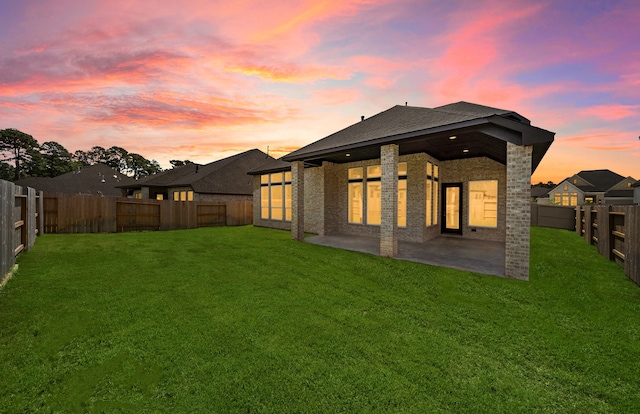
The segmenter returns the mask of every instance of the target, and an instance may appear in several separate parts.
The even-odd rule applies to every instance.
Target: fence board
[[[576,230],[576,208],[574,207],[551,205],[532,203],[531,206],[531,225],[534,226],[573,230]]]

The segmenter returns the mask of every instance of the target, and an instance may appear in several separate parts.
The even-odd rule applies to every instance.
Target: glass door
[[[442,187],[444,197],[442,199],[442,233],[449,233],[462,234],[462,183],[452,183],[450,184],[443,184]]]

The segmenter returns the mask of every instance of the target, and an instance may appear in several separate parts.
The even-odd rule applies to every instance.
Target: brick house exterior
[[[396,106],[253,170],[254,225],[289,230],[294,239],[302,240],[305,232],[323,235],[343,234],[376,237],[380,239],[380,255],[394,257],[398,252],[398,241],[425,242],[446,233],[457,237],[501,242],[505,244],[505,276],[528,280],[529,265],[530,177],[553,141],[553,133],[530,125],[529,120],[514,112],[464,102],[432,108]]]

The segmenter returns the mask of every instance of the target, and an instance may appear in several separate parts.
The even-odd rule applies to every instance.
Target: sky
[[[170,167],[169,160],[176,159],[208,163],[255,147],[277,158],[397,104],[430,107],[463,101],[512,110],[530,119],[533,125],[556,133],[555,141],[532,177],[532,183],[561,180],[582,170],[607,169],[640,180],[640,1],[622,1],[414,0],[289,0],[181,1],[85,0],[0,0],[0,128],[16,128],[31,135],[40,142],[57,141],[70,151],[119,146]]]

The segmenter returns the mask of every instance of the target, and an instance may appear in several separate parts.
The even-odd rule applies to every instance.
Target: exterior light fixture
[[[345,155],[346,157],[350,157],[352,155],[350,153],[346,153]]]
[[[458,137],[456,136],[450,136],[449,138],[450,140],[454,140]]]
[[[468,153],[469,151],[469,149],[463,149],[463,153]]]

